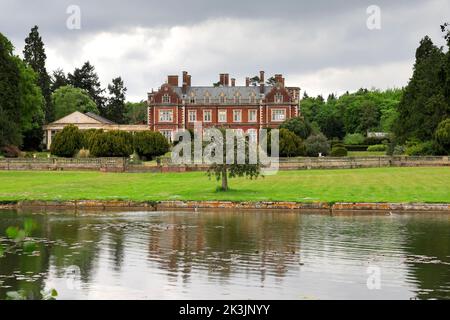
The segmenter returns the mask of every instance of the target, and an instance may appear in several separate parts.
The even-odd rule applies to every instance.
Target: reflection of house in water
[[[227,278],[234,273],[259,274],[263,283],[267,275],[271,275],[282,278],[291,266],[298,266],[299,262],[298,254],[299,240],[298,230],[299,218],[298,214],[280,214],[263,213],[253,214],[249,212],[243,213],[235,213],[231,212],[226,214],[204,213],[197,215],[180,215],[174,214],[164,219],[164,223],[151,228],[148,247],[148,253],[149,259],[158,263],[161,268],[169,271],[169,275],[176,279],[180,271],[185,279],[189,278],[189,274],[194,269],[207,271],[211,275]]]

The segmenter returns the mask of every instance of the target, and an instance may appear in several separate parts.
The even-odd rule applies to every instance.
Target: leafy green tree
[[[86,91],[79,88],[75,88],[69,85],[70,86],[65,86],[58,89],[52,94],[52,98],[55,109],[55,115],[57,119],[59,119],[72,113],[76,111],[83,112],[81,113],[92,112],[98,114],[99,112],[94,101],[90,97]]]
[[[139,102],[126,102],[125,105],[125,119],[126,123],[131,124],[146,124],[148,115],[147,114],[147,104],[144,100]]]
[[[163,155],[169,151],[169,144],[167,140],[160,132],[152,131],[143,131],[141,132],[136,132],[133,137],[133,141],[134,149],[139,156],[148,160],[152,159],[155,157]]]
[[[51,79],[51,89],[52,93],[54,92],[61,87],[66,86],[69,84],[69,81],[64,72],[62,69],[58,69],[54,71],[53,72]]]
[[[347,145],[359,145],[363,144],[365,140],[363,135],[359,133],[356,133],[352,134],[347,134],[344,139],[344,143]]]
[[[280,125],[280,129],[286,129],[293,133],[302,139],[306,139],[312,132],[312,129],[310,124],[304,118],[300,117],[295,117],[289,119],[285,121]]]
[[[435,135],[436,139],[440,145],[448,151],[446,152],[450,152],[450,118],[448,118],[439,123],[438,127],[436,130]]]
[[[325,156],[329,154],[330,152],[330,144],[326,137],[321,133],[318,134],[309,136],[305,141],[306,152],[308,156],[315,157],[317,157],[320,153]]]
[[[124,85],[123,81],[120,77],[112,79],[112,84],[108,85],[108,89],[110,96],[107,101],[106,110],[105,108],[106,117],[112,121],[117,123],[122,124],[126,122],[125,117],[125,110],[126,112],[125,103],[125,94],[127,89]]]
[[[45,51],[44,44],[38,30],[38,26],[34,26],[28,36],[25,40],[25,46],[23,52],[24,57],[24,61],[38,74],[37,83],[41,89],[42,94],[45,100],[44,110],[45,112],[45,116],[44,120],[46,124],[54,120],[54,115],[52,103],[51,99],[50,78],[48,74],[45,66],[47,57]],[[37,121],[38,119],[34,120]]]
[[[76,126],[72,125],[68,125],[63,128],[63,130],[55,134],[54,138],[52,139],[52,143],[50,148],[51,154],[62,157],[74,157],[77,153],[82,147],[82,134],[80,130]]]
[[[306,155],[306,150],[302,140],[299,136],[292,132],[287,129],[283,128],[279,130],[279,155],[283,157],[291,157],[302,156]]]
[[[101,85],[97,74],[94,67],[88,61],[83,64],[82,68],[76,68],[73,73],[74,74],[69,73],[68,76],[69,83],[74,87],[86,90],[91,98],[95,103],[101,115],[105,117],[107,116],[105,108],[105,103],[106,99],[103,95],[105,89],[101,89]]]

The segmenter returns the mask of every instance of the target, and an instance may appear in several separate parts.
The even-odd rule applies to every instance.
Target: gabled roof
[[[115,124],[115,123],[107,119],[93,113],[89,112],[85,114],[82,113],[78,111],[76,111],[64,117],[53,122],[52,124]]]
[[[260,86],[221,86],[217,87],[207,86],[194,86],[192,87],[188,87],[187,90],[186,95],[189,96],[193,93],[197,97],[204,97],[208,92],[211,98],[219,98],[223,94],[226,98],[231,99],[235,96],[239,95],[244,98],[248,98],[249,96],[253,94],[258,98],[260,94]],[[182,98],[182,87],[173,87],[174,91]],[[264,86],[264,94],[266,94],[272,90],[274,86]]]

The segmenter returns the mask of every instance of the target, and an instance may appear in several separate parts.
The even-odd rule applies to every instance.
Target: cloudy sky
[[[21,54],[25,37],[33,25],[38,25],[45,44],[48,58],[47,66],[50,71],[59,68],[69,73],[88,60],[95,66],[104,87],[113,77],[122,76],[128,89],[128,100],[137,101],[146,98],[146,93],[164,82],[167,74],[181,74],[182,69],[189,71],[194,85],[209,85],[218,80],[218,74],[226,72],[237,79],[237,85],[243,85],[246,76],[252,76],[264,69],[269,76],[279,72],[285,76],[287,85],[300,87],[309,94],[341,93],[364,87],[390,88],[404,86],[411,75],[415,50],[421,38],[428,34],[437,45],[445,45],[438,25],[450,20],[450,0],[370,0],[336,0],[332,1],[264,0],[217,1],[209,0],[182,1],[116,0],[105,1],[65,0],[0,0],[0,30],[15,44],[17,54]],[[366,10],[371,4],[380,7],[380,29],[369,29],[366,21],[375,22]],[[81,13],[81,29],[69,29],[66,24],[75,20],[66,10],[72,5],[77,5]]]

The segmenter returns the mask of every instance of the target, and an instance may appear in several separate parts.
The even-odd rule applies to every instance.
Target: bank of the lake
[[[54,201],[95,200],[109,201],[113,200],[130,201],[211,201],[215,200],[241,202],[285,201],[299,203],[417,203],[450,203],[450,167],[422,167],[418,168],[382,168],[334,170],[280,171],[276,175],[263,177],[253,180],[242,178],[230,179],[231,190],[227,192],[217,191],[218,181],[209,178],[204,172],[152,174],[154,173],[112,173],[90,172],[0,171],[0,201],[4,203],[28,200]]]

